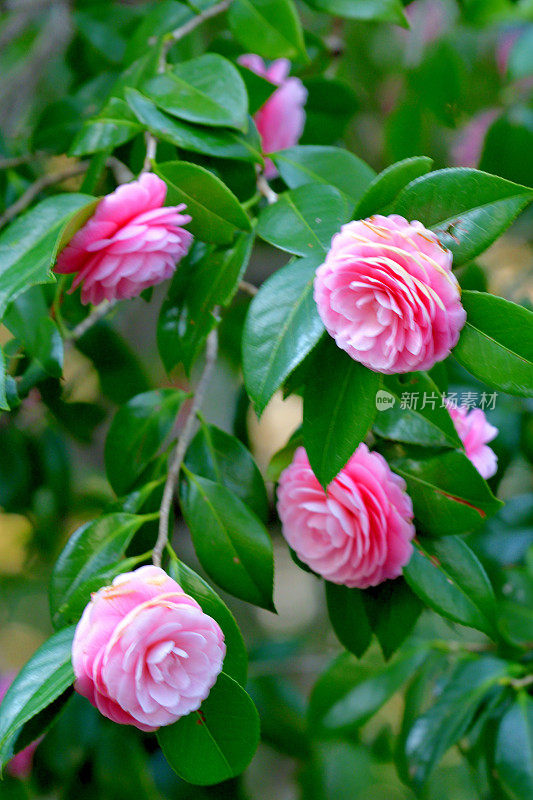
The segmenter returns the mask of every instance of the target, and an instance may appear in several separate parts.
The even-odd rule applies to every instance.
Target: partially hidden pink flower
[[[291,65],[289,60],[282,58],[274,61],[268,68],[260,56],[248,53],[238,59],[239,63],[279,87],[256,113],[254,120],[261,138],[263,154],[268,154],[294,146],[299,140],[303,132],[305,121],[304,107],[308,93],[300,79],[289,75]],[[271,159],[266,159],[264,173],[266,178],[270,179],[277,176],[277,170]]]
[[[493,440],[498,434],[498,429],[489,423],[484,412],[480,407],[469,410],[464,406],[454,406],[448,403],[447,407],[458,434],[464,446],[466,455],[484,479],[492,477],[497,472],[497,456],[487,443]]]
[[[132,725],[144,731],[151,731],[174,722],[182,716],[196,710],[207,696],[222,669],[225,652],[224,636],[217,622],[203,612],[198,603],[161,569],[153,566],[146,566],[117,577],[112,584],[95,593],[85,610],[75,632],[72,651],[72,661],[76,678],[75,690],[84,696],[105,716],[118,723]]]
[[[363,589],[399,576],[413,553],[411,541],[415,534],[412,503],[405,491],[406,485],[403,479],[391,471],[385,459],[362,443],[329,486],[326,493],[314,475],[304,448],[298,448],[291,464],[280,476],[277,507],[282,524],[283,535],[300,560],[330,582]]]
[[[458,133],[451,149],[451,160],[454,165],[473,168],[477,167],[481,159],[485,138],[489,129],[500,113],[498,109],[493,108],[477,113]]]
[[[72,285],[71,293],[82,283],[81,302],[97,304],[104,300],[135,298],[145,289],[171,277],[180,259],[187,253],[192,241],[192,234],[182,227],[191,221],[191,217],[183,213],[185,205],[163,207],[166,195],[166,183],[155,175],[147,172],[137,180],[121,186],[101,200],[95,213],[77,233],[58,256],[55,272],[61,274],[78,273]]]
[[[328,332],[340,347],[355,360],[375,371],[388,374],[430,369],[435,363],[446,358],[457,342],[466,318],[460,299],[459,284],[451,269],[452,253],[440,244],[437,236],[417,221],[409,223],[399,215],[377,216],[348,223],[334,236],[325,261],[317,270],[314,287],[314,296],[320,316]]]
[[[27,778],[30,774],[32,769],[33,756],[36,749],[41,740],[41,737],[16,754],[7,764],[7,772],[16,778],[23,779]],[[16,676],[15,672],[0,676],[0,717],[1,715],[1,703]]]

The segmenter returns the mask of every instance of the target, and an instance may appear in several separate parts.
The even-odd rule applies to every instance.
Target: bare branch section
[[[176,485],[181,467],[188,447],[193,437],[197,414],[200,409],[216,361],[218,350],[218,332],[216,326],[210,333],[207,339],[205,364],[189,411],[176,447],[171,459],[162,499],[160,511],[158,537],[152,555],[153,564],[160,567],[163,552],[169,537],[169,515]]]
[[[259,174],[257,180],[257,188],[260,194],[264,196],[269,204],[273,204],[277,201],[278,197],[277,193],[272,189],[263,174]]]
[[[92,312],[73,329],[69,332],[68,337],[71,340],[76,340],[80,338],[95,324],[106,316],[111,310],[116,303],[116,301],[105,300],[94,308]]]

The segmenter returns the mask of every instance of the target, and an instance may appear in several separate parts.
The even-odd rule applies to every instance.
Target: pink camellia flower
[[[13,777],[21,779],[27,778],[31,772],[34,752],[41,740],[40,738],[29,745],[14,756],[7,764],[7,770]],[[1,715],[1,700],[3,699],[16,676],[14,672],[0,676],[0,717]]]
[[[288,77],[291,65],[289,60],[283,58],[273,61],[270,67],[266,66],[262,58],[253,54],[246,54],[238,59],[239,63],[279,87],[256,113],[254,120],[261,138],[263,154],[271,153],[294,146],[299,140],[303,132],[305,121],[304,107],[308,93],[300,79],[295,77]],[[271,159],[266,159],[264,173],[266,178],[270,179],[277,176],[277,170]]]
[[[477,167],[481,159],[485,138],[489,129],[500,113],[496,108],[490,108],[477,114],[459,131],[451,148],[451,160],[454,165],[473,168]]]
[[[459,284],[451,270],[452,253],[440,244],[435,234],[416,221],[409,223],[399,215],[377,216],[348,223],[334,236],[325,261],[317,270],[314,287],[314,296],[320,316],[328,332],[349,355],[372,370],[388,374],[430,369],[436,362],[445,359],[457,342],[467,316],[461,304]]]
[[[133,725],[143,731],[151,731],[174,722],[182,716],[196,710],[207,696],[221,670],[225,653],[224,637],[218,624],[159,567],[145,566],[131,572],[120,575],[108,586],[95,593],[85,610],[75,632],[72,651],[72,661],[76,678],[75,689],[89,700],[105,716],[118,723]]]
[[[285,538],[300,560],[330,582],[363,589],[399,576],[410,558],[413,549],[411,541],[415,534],[412,503],[405,491],[406,485],[403,479],[391,471],[384,458],[378,453],[369,451],[363,442],[325,492],[314,475],[304,448],[298,448],[291,464],[280,476],[278,491],[278,510]]]
[[[193,236],[182,227],[191,221],[191,216],[182,213],[186,205],[163,207],[166,194],[166,183],[154,174],[146,173],[137,180],[120,186],[100,202],[95,213],[77,233],[58,256],[55,272],[61,274],[78,273],[72,285],[71,293],[82,283],[81,302],[99,304],[103,299],[112,300],[136,297],[145,289],[171,277],[180,259],[188,252]]]
[[[458,434],[464,446],[466,455],[484,479],[492,477],[497,472],[497,456],[487,443],[493,440],[498,434],[498,429],[490,424],[487,420],[485,414],[481,408],[474,408],[469,411],[465,406],[456,407],[448,403],[447,407]]]

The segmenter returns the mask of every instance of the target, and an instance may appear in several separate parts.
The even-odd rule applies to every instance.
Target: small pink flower
[[[375,371],[388,374],[430,369],[435,363],[446,358],[457,342],[466,318],[461,302],[458,282],[451,270],[452,253],[440,244],[435,234],[416,221],[409,223],[399,215],[377,216],[348,223],[334,236],[325,261],[317,270],[314,287],[314,296],[319,313],[329,334],[355,360]]]
[[[458,434],[465,448],[466,455],[484,479],[492,477],[497,472],[497,457],[493,450],[486,443],[491,441],[498,435],[498,429],[489,423],[482,409],[476,407],[469,411],[465,406],[455,407],[448,403],[448,410]]]
[[[261,138],[263,154],[271,153],[294,146],[299,140],[303,132],[305,121],[304,107],[308,93],[300,79],[295,77],[288,77],[291,65],[289,60],[283,58],[276,60],[267,68],[262,58],[254,54],[242,55],[238,60],[241,64],[279,87],[256,113],[254,119]],[[264,173],[267,180],[276,177],[278,173],[276,167],[270,159],[266,159]]]
[[[399,576],[411,557],[412,549],[411,540],[414,534],[412,501],[405,491],[406,485],[403,479],[391,471],[384,458],[378,453],[369,451],[363,442],[325,492],[314,475],[303,447],[298,448],[291,464],[280,476],[278,491],[278,511],[282,524],[283,535],[300,560],[330,582],[363,589]]]
[[[186,205],[163,207],[166,194],[166,183],[154,174],[146,173],[137,180],[121,186],[102,199],[93,215],[58,256],[55,272],[62,274],[78,273],[72,285],[71,293],[82,283],[81,302],[97,304],[104,299],[112,300],[136,297],[145,289],[171,277],[180,259],[187,253],[192,241],[192,234],[181,227],[191,221],[191,216],[182,213]]]
[[[33,757],[35,751],[41,740],[41,737],[16,754],[8,763],[7,768],[8,773],[16,778],[23,779],[27,778],[31,773]],[[0,716],[1,714],[1,700],[3,699],[16,676],[14,672],[9,674],[0,676]]]
[[[75,632],[72,653],[72,661],[76,678],[75,689],[84,696],[105,716],[118,723],[133,725],[143,731],[151,731],[174,722],[182,716],[196,710],[208,695],[220,672],[225,654],[224,637],[218,624],[159,567],[146,566],[117,577],[112,584],[95,593],[85,610]]]
[[[451,160],[454,165],[473,168],[477,167],[481,159],[485,138],[489,129],[500,113],[497,109],[491,108],[476,114],[458,133],[453,144],[451,151]]]

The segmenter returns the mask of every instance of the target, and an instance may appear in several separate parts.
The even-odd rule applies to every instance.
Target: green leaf
[[[184,467],[185,478],[180,485],[180,500],[183,514],[190,531],[197,556],[207,574],[224,590],[241,599],[273,611],[273,558],[272,543],[265,527],[250,509],[224,486],[192,473]]]
[[[404,27],[408,27],[401,0],[305,0],[309,5],[317,10],[341,17],[372,22],[387,22],[396,23]]]
[[[509,56],[508,71],[513,80],[519,80],[530,77],[533,72],[533,29],[530,24],[523,28],[521,33],[517,40],[513,45]]]
[[[315,272],[322,260],[322,256],[311,256],[304,259],[298,259],[279,270],[264,283],[250,305],[245,322],[243,337],[243,369],[245,386],[257,413],[261,414],[270,399],[286,378],[313,348],[323,334],[324,329],[313,299],[313,285]]]
[[[467,314],[467,320],[453,354],[462,365],[477,378],[494,388],[516,395],[528,397],[533,396],[533,312],[504,299],[480,292],[464,291],[462,295],[462,301]]]
[[[533,200],[533,190],[474,169],[450,168],[429,173],[414,180],[400,193],[393,205],[393,211],[411,220],[416,219],[436,233],[442,245],[452,250],[455,267],[472,259],[492,244],[511,224],[517,216]]]
[[[253,235],[243,234],[237,237],[233,246],[229,249],[215,250],[210,249],[198,258],[194,251],[182,262],[173,279],[161,308],[157,330],[158,350],[168,373],[181,361],[188,374],[207,337],[217,321],[213,311],[216,306],[227,306],[231,302],[249,262],[253,241]]]
[[[409,774],[415,786],[420,787],[427,779],[446,751],[466,733],[478,709],[488,695],[508,672],[508,665],[504,661],[488,656],[480,658],[467,659],[459,663],[433,706],[416,720],[407,737],[406,750],[409,766]]]
[[[346,220],[347,210],[346,200],[337,189],[331,186],[314,184],[300,187],[281,194],[275,203],[264,208],[259,215],[257,230],[258,235],[266,241],[283,250],[304,256],[316,253],[324,255],[329,248],[332,237],[338,231]]]
[[[394,201],[398,194],[408,183],[430,171],[433,163],[433,159],[423,156],[405,159],[393,164],[377,175],[368,187],[360,200],[355,212],[355,218],[365,218],[371,215],[382,211]]]
[[[187,203],[187,211],[193,218],[187,229],[203,241],[218,244],[230,243],[237,230],[250,231],[250,221],[235,195],[212,173],[202,167],[191,163],[175,161],[154,165],[154,170],[168,185],[167,202],[171,204]]]
[[[111,98],[99,115],[85,122],[75,138],[69,152],[73,156],[84,155],[107,150],[112,150],[127,142],[142,131],[142,127],[129,107],[123,100],[116,98]]]
[[[30,720],[60,696],[75,681],[71,661],[71,648],[75,629],[71,626],[55,634],[39,648],[18,674],[2,701],[2,712],[0,718],[0,772],[15,751],[16,740],[23,725]]]
[[[320,677],[312,692],[309,711],[311,724],[323,735],[343,736],[352,735],[373,716],[412,675],[423,662],[427,655],[426,648],[421,648],[404,654],[380,670],[376,671],[360,664],[349,654],[340,656]]]
[[[292,0],[233,0],[228,15],[228,21],[231,32],[243,47],[250,52],[272,59],[283,57],[293,58],[305,56],[305,49],[303,35],[298,15]]]
[[[372,630],[367,615],[362,591],[326,581],[325,585],[328,614],[333,629],[341,644],[350,652],[360,658],[365,652],[370,644],[372,637]]]
[[[144,85],[143,90],[160,108],[172,115],[190,122],[207,125],[233,127],[246,132],[248,124],[248,100],[245,84],[239,72],[231,62],[216,53],[207,53],[197,58],[174,65],[150,80]]]
[[[377,413],[373,428],[381,437],[395,441],[428,446],[462,448],[462,444],[449,413],[443,402],[443,397],[437,386],[426,373],[417,372],[404,376],[385,376]]]
[[[127,571],[127,566],[118,565],[118,573],[114,563],[124,558],[126,550],[134,535],[146,521],[145,517],[122,513],[113,513],[98,518],[80,527],[69,539],[53,568],[49,592],[52,621],[56,628],[77,621],[93,592],[104,586],[110,577],[109,568],[113,566],[112,576]]]
[[[314,356],[314,368],[304,390],[303,435],[306,449],[312,469],[322,486],[326,488],[344,466],[368,432],[376,414],[376,395],[381,384],[381,376],[355,361],[337,346],[330,337],[326,337]]]
[[[462,539],[455,536],[448,536],[438,540],[425,538],[418,543],[409,564],[404,568],[404,576],[415,593],[430,607],[438,613],[451,620],[484,632],[494,638],[495,599],[491,584],[478,558]]]
[[[371,182],[375,174],[374,170],[363,161],[347,150],[335,147],[306,145],[300,145],[281,151],[270,156],[276,165],[283,179],[291,190],[307,184],[316,183],[332,185],[344,194],[351,203],[357,202]]]
[[[224,672],[236,681],[242,686],[246,686],[248,660],[246,648],[240,631],[232,613],[216,592],[210,587],[208,583],[184,563],[172,557],[169,564],[169,575],[181,586],[183,590],[197,601],[204,612],[215,620],[221,626],[226,646],[226,654],[223,666]]]
[[[301,144],[324,145],[337,144],[342,137],[348,124],[358,107],[357,98],[352,88],[347,84],[337,80],[320,77],[304,78],[303,82],[308,94],[305,109],[306,118],[304,131],[301,140]]]
[[[89,196],[81,194],[61,194],[45,200],[20,217],[0,234],[0,318],[8,304],[32,285],[54,282],[54,278],[50,271],[61,244],[65,244],[74,233],[87,219],[86,212],[90,216],[94,210],[95,199]]]
[[[370,587],[362,593],[368,619],[372,630],[375,634],[380,644],[384,657],[388,660],[410,633],[423,609],[423,605],[416,594],[412,591],[402,576],[394,580],[387,580],[375,587]]]
[[[533,699],[523,690],[518,695],[516,700],[501,720],[498,730],[495,754],[495,765],[498,776],[505,789],[513,800],[529,800],[533,795]]]
[[[481,526],[487,517],[495,513],[501,505],[501,501],[494,497],[487,484],[463,452],[455,451],[431,453],[431,452],[408,451],[406,457],[389,459],[391,468],[406,480],[407,490],[413,501],[417,529],[435,536],[444,536],[469,532]]]
[[[244,502],[263,522],[267,521],[269,510],[268,499],[263,478],[250,452],[237,438],[214,426],[203,423],[188,448],[184,462],[190,471],[225,487]]]
[[[9,411],[10,407],[8,402],[6,389],[7,383],[6,365],[5,356],[1,347],[0,350],[0,409],[7,411]]]
[[[179,409],[187,396],[183,391],[172,389],[162,389],[144,393],[133,398],[118,411],[113,419],[106,441],[105,450],[105,461],[107,477],[114,491],[119,495],[126,493],[131,488],[149,462],[157,455],[173,428]]]
[[[243,65],[237,63],[235,66],[238,69],[246,87],[248,98],[249,108],[249,112],[252,116],[260,109],[278,88],[276,85]]]
[[[63,343],[59,332],[55,324],[48,315],[48,308],[45,302],[42,286],[35,286],[20,294],[8,307],[3,321],[6,326],[21,343],[27,354],[37,359],[46,372],[55,377],[60,377],[62,373],[63,359]]]
[[[158,109],[154,102],[135,89],[127,88],[125,92],[126,100],[138,120],[156,137],[185,150],[210,156],[248,161],[262,164],[261,144],[257,130],[250,120],[247,136],[229,129],[214,129],[188,123],[170,117]]]
[[[231,678],[222,673],[199,710],[183,717],[172,725],[160,728],[157,735],[159,743],[169,764],[184,780],[197,785],[208,785],[215,784],[239,775],[252,759],[259,742],[259,718],[255,706],[247,693]]]

